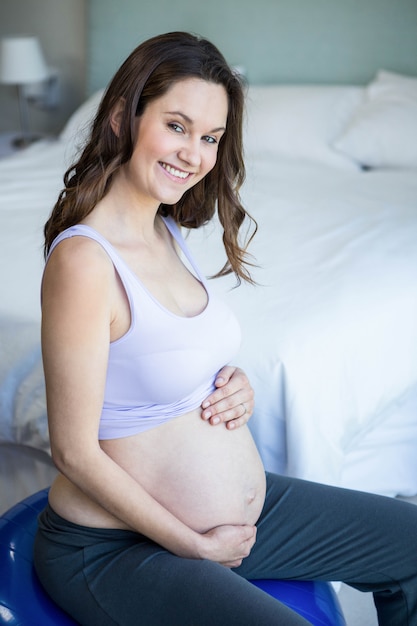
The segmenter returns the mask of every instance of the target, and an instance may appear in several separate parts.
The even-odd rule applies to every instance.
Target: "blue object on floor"
[[[251,582],[292,609],[310,622],[313,626],[346,626],[346,622],[336,593],[331,585],[324,581],[266,580],[252,580]]]
[[[37,516],[46,505],[48,490],[45,489],[30,496],[14,506],[0,517],[0,624],[10,626],[73,626],[77,624],[51,600],[41,586],[34,571],[32,554],[34,538],[37,527]]]
[[[14,506],[0,517],[0,624],[10,626],[75,626],[76,622],[63,611],[50,599],[41,586],[34,571],[32,557],[33,543],[37,525],[37,516],[46,505],[48,489],[33,494]],[[346,626],[337,597],[330,584],[322,582],[258,580],[253,583],[303,616],[315,626]]]

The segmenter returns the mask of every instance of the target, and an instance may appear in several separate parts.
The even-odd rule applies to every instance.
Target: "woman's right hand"
[[[244,525],[223,525],[211,529],[201,536],[204,540],[202,557],[220,563],[226,567],[233,568],[240,566],[244,558],[249,555],[256,540],[256,526]]]

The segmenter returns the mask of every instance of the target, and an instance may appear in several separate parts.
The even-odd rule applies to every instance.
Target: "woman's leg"
[[[66,522],[49,509],[40,516],[40,527],[35,544],[35,564],[38,575],[44,587],[58,605],[69,613],[76,621],[85,626],[210,626],[309,626],[307,621],[229,569],[210,561],[179,558],[138,534],[124,531],[85,528]]]
[[[235,571],[246,578],[307,579],[342,581],[360,590],[373,592],[380,626],[417,626],[417,506],[385,497],[350,490],[342,489],[290,478],[267,474],[268,485],[266,502],[258,526],[257,541],[248,558]]]
[[[116,580],[120,581],[116,601],[106,609],[121,626],[200,626],[308,626],[309,622],[229,569],[214,562],[179,558],[165,551],[160,551],[142,566],[137,565],[134,552],[130,554],[130,565],[120,561],[120,571],[114,570],[107,579],[100,592],[102,600],[103,589],[110,589]],[[115,611],[115,606],[122,607]]]

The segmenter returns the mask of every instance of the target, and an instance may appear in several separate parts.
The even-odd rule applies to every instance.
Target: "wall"
[[[105,85],[125,57],[142,40],[158,33],[176,29],[192,31],[207,37],[218,45],[230,63],[245,65],[249,82],[256,83],[280,82],[365,83],[381,68],[417,75],[417,0],[212,0],[203,3],[196,0],[117,0],[90,0],[89,91]]]
[[[0,0],[0,36],[25,32],[40,36],[47,62],[60,70],[62,92],[60,109],[50,113],[30,108],[31,128],[46,132],[58,132],[70,114],[87,94],[106,84],[125,57],[143,39],[161,32],[177,29],[189,30],[204,35],[217,44],[231,63],[245,65],[249,82],[366,83],[379,67],[417,75],[417,0],[211,0],[205,3],[196,0],[117,0]],[[15,90],[10,86],[0,85],[0,132],[19,128],[19,118]]]
[[[47,64],[58,69],[60,78],[61,98],[59,107],[53,111],[42,111],[31,106],[29,108],[29,121],[31,130],[38,132],[55,133],[59,131],[70,114],[86,96],[86,32],[87,28],[86,11],[86,0],[0,0],[0,37],[9,35],[30,34],[39,36]],[[14,86],[0,84],[0,132],[19,129],[19,116],[17,94]]]

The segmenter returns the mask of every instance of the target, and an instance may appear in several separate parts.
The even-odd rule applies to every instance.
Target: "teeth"
[[[172,167],[168,164],[162,163],[162,165],[166,171],[170,173],[170,174],[179,178],[184,179],[188,177],[189,175],[187,172],[181,171]]]

